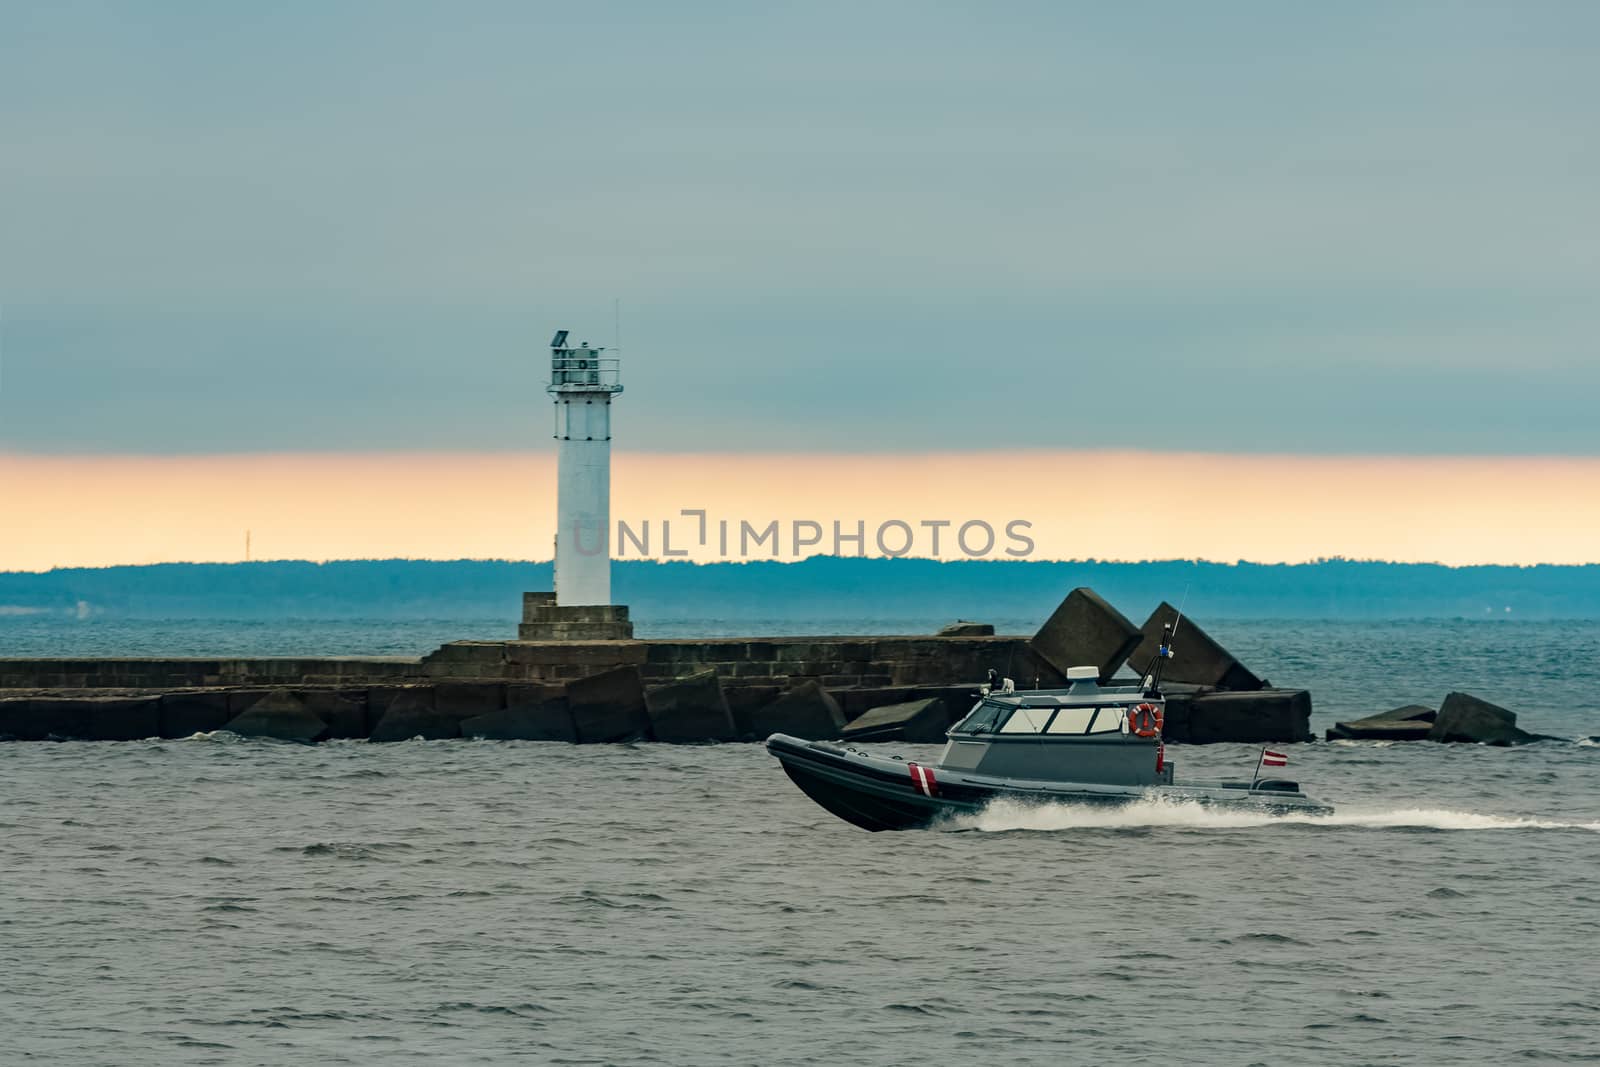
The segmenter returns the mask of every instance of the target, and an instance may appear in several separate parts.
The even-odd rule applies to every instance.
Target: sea
[[[467,741],[295,746],[215,734],[165,742],[0,744],[0,1063],[79,1064],[1008,1064],[1481,1064],[1600,1062],[1600,640],[1589,622],[1207,620],[1206,629],[1272,682],[1313,691],[1316,726],[1465,689],[1517,711],[1520,725],[1551,738],[1519,749],[1346,741],[1288,745],[1289,776],[1337,810],[1332,816],[1271,818],[1155,801],[1120,810],[1001,805],[925,832],[867,834],[828,815],[797,791],[759,745],[603,746]],[[419,654],[453,638],[506,636],[503,619],[233,622],[0,618],[0,656]],[[1178,775],[1250,774],[1259,747],[1172,745]],[[741,633],[927,632],[938,620],[777,619]],[[727,634],[714,618],[640,626],[641,635]],[[998,620],[1003,631],[1028,632],[1037,620]]]

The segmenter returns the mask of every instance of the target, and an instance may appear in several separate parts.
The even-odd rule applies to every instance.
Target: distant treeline
[[[1189,609],[1199,617],[1371,619],[1400,618],[1600,618],[1600,566],[1456,567],[1336,560],[1293,565],[1231,564],[1186,561],[1118,562],[960,561],[816,557],[796,563],[755,562],[696,564],[681,562],[623,561],[614,564],[614,597],[644,619],[903,618],[1041,620],[1074,586],[1091,585],[1138,622],[1163,598],[1177,603],[1188,589]],[[0,614],[78,613],[128,618],[412,618],[517,617],[522,591],[552,588],[552,564],[504,561],[355,560],[318,563],[292,561],[225,564],[170,564],[0,574]]]

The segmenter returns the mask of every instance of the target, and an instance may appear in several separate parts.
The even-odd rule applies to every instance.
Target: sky
[[[1600,458],[1338,457],[1120,452],[993,451],[855,455],[618,452],[613,465],[613,518],[632,534],[613,533],[616,558],[681,558],[702,561],[900,554],[951,559],[1190,559],[1297,562],[1334,557],[1471,564],[1592,562],[1600,514]],[[322,453],[141,457],[14,456],[0,467],[0,499],[30,501],[25,515],[0,525],[0,556],[14,569],[198,560],[392,558],[551,558],[555,524],[555,458],[548,450],[517,453]]]
[[[756,462],[764,515],[786,481],[847,469],[881,487],[898,511],[965,513],[987,470],[1019,462],[1038,488],[1112,453],[1149,457],[1149,471],[1213,462],[1222,541],[1194,536],[1172,554],[1280,559],[1315,552],[1529,563],[1575,550],[1548,531],[1522,534],[1493,502],[1532,484],[1567,490],[1569,525],[1588,515],[1600,442],[1600,136],[1599,6],[1588,3],[711,4],[33,2],[9,0],[0,19],[0,567],[118,558],[115,541],[68,553],[59,534],[33,533],[49,500],[57,526],[88,528],[117,472],[171,489],[197,529],[217,485],[246,483],[263,463],[335,486],[351,478],[549,459],[543,347],[558,326],[599,344],[625,342],[616,442],[691,507],[700,481]],[[1281,472],[1356,525],[1322,524],[1325,536],[1266,535],[1225,486],[1258,478],[1255,464]],[[1509,534],[1439,528],[1402,544],[1360,535],[1389,515],[1397,463],[1456,515],[1477,505]],[[288,502],[305,555],[379,554],[386,537],[333,539]],[[980,481],[926,484],[899,474],[948,454],[970,455]],[[174,533],[137,554],[198,559],[210,542]],[[192,469],[209,471],[205,492],[185,492]],[[498,543],[489,527],[459,545]]]

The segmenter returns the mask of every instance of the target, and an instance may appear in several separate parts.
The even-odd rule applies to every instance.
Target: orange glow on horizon
[[[884,520],[986,520],[1002,535],[990,558],[1003,558],[1005,523],[1027,520],[1037,559],[1198,559],[1294,562],[1332,556],[1469,565],[1600,562],[1600,458],[1320,457],[1105,451],[1007,451],[895,455],[617,453],[613,463],[613,517],[637,530],[650,521],[652,554],[661,557],[661,522],[671,520],[673,548],[688,547],[690,559],[717,559],[717,520],[740,524],[779,521],[789,559],[791,523],[809,519],[824,526],[823,543],[802,552],[831,551],[834,520],[848,533],[864,522],[867,554],[874,555],[873,532]],[[549,453],[310,453],[163,457],[0,455],[0,570],[243,559],[248,529],[257,559],[430,558],[549,559],[554,530],[555,458]],[[679,514],[698,507],[707,510],[711,533],[704,549],[694,543],[697,521]],[[963,558],[946,530],[940,557]]]

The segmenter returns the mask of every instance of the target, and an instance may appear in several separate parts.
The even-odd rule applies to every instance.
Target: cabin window
[[[1097,734],[1104,733],[1117,732],[1121,730],[1123,719],[1124,709],[1120,707],[1102,707],[1099,711],[1089,732]]]
[[[1091,707],[1067,707],[1059,710],[1050,724],[1047,732],[1051,734],[1081,734],[1086,733],[1097,709]]]
[[[999,731],[1007,734],[1022,733],[1041,733],[1054,708],[1032,708],[1022,707],[1016,709]]]
[[[1001,705],[989,704],[981,704],[956,728],[956,732],[975,733],[981,733],[992,732],[999,717],[1004,709]]]

